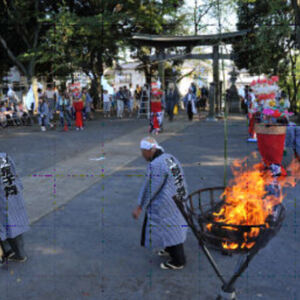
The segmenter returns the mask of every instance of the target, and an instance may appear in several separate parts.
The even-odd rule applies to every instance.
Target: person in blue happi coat
[[[17,176],[14,162],[11,157],[4,153],[0,153],[0,242],[2,250],[1,262],[10,261],[23,262],[28,259],[24,250],[23,233],[29,230],[29,222],[25,207],[23,196],[22,194],[23,188],[20,178]]]
[[[60,125],[63,129],[66,121],[68,127],[71,128],[71,123],[72,115],[71,111],[72,105],[69,94],[66,90],[63,96],[64,97],[58,96],[58,99],[56,109],[57,110],[59,111]]]
[[[176,195],[185,198],[187,197],[187,185],[184,176],[183,170],[179,162],[173,155],[165,153],[162,147],[151,137],[147,137],[142,140],[140,146],[143,156],[148,163],[146,179],[140,193],[137,206],[132,213],[136,220],[144,209],[145,211],[145,218],[142,231],[141,245],[149,248],[162,249],[156,253],[160,256],[170,256],[170,259],[159,266],[163,269],[169,269],[178,270],[183,268],[186,263],[183,244],[186,238],[187,228],[187,224],[183,216],[177,207],[172,197]]]

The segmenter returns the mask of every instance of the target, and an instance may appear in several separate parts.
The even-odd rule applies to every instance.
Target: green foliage
[[[137,33],[143,34],[166,35],[181,35],[184,31],[184,25],[186,21],[186,14],[182,14],[181,8],[184,4],[184,0],[163,0],[159,1],[153,0],[145,0],[135,6],[129,15],[129,28],[130,34]],[[128,39],[129,44],[131,44],[132,57],[137,58],[142,61],[145,74],[148,82],[150,79],[150,75],[153,75],[157,70],[158,64],[153,64],[150,69],[146,56],[151,54],[151,49],[148,47],[138,47]]]
[[[249,4],[241,1],[238,8],[238,16],[239,20],[237,26],[239,30],[246,29],[251,31],[247,38],[233,46],[237,58],[236,63],[239,68],[245,67],[252,73],[260,74],[263,73],[277,73],[280,61],[286,57],[286,53],[289,47],[291,47],[291,30],[288,24],[290,24],[291,20],[290,10],[287,4],[283,3],[281,0],[269,1],[264,0]]]
[[[41,63],[51,62],[51,74],[58,76],[65,76],[76,71],[82,71],[88,74],[92,73],[97,77],[103,73],[103,64],[110,65],[117,54],[122,32],[119,28],[117,16],[114,12],[115,7],[111,1],[103,1],[100,3],[96,1],[89,1],[89,7],[87,1],[82,1],[83,6],[66,6],[64,2],[60,8],[58,14],[54,14],[50,16],[51,27],[44,38],[41,48],[42,55],[39,61]]]
[[[99,77],[103,74],[104,67],[113,65],[113,61],[118,60],[118,55],[121,49],[128,46],[133,47],[130,40],[132,33],[136,32],[152,34],[172,34],[179,33],[182,28],[185,16],[179,14],[179,9],[185,1],[181,0],[141,1],[137,0],[101,0],[60,0],[56,1],[34,0],[0,0],[0,6],[4,8],[0,12],[0,37],[4,42],[0,43],[1,65],[1,71],[7,70],[11,65],[16,65],[29,80],[34,76],[65,77],[77,71],[82,71],[99,81]],[[143,47],[137,50],[138,57],[142,58],[144,54],[149,54],[149,49]]]
[[[279,75],[281,79],[282,87],[283,88],[291,91],[289,93],[292,104],[292,109],[296,108],[297,95],[300,83],[300,75],[296,69],[296,59],[299,53],[295,46],[295,39],[294,28],[290,25],[295,23],[295,16],[293,8],[287,1],[279,0],[270,1],[266,0],[262,0],[251,3],[243,1],[238,1],[238,22],[237,26],[239,30],[248,29],[250,32],[246,38],[240,42],[236,43],[233,47],[234,53],[236,58],[235,62],[239,69],[244,68],[248,69],[251,74],[258,74]],[[289,88],[289,78],[291,78],[293,87]]]

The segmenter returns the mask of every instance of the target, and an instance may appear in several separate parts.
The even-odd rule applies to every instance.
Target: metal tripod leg
[[[214,259],[210,253],[208,249],[204,243],[200,238],[199,240],[199,244],[207,258],[217,275],[224,285],[226,284],[226,282],[219,268]]]
[[[258,251],[254,251],[247,254],[243,257],[241,257],[241,259],[237,266],[238,266],[237,269],[233,275],[227,283],[223,285],[222,290],[225,292],[232,292],[230,291],[234,290],[234,285],[236,281],[247,268],[250,262]]]
[[[229,289],[224,290],[223,286],[227,286],[227,283],[224,278],[219,268],[214,259],[210,253],[210,252],[206,246],[201,238],[197,241],[199,241],[199,244],[207,258],[209,262],[213,268],[219,278],[223,284],[222,289],[219,293],[217,300],[237,300],[235,290],[233,287],[233,283],[232,285],[227,288]]]

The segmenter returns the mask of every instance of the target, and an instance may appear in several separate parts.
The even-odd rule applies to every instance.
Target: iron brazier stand
[[[232,300],[237,299],[234,285],[237,280],[246,269],[250,262],[260,249],[266,246],[271,239],[275,236],[280,229],[285,216],[285,208],[281,203],[273,208],[273,213],[268,216],[265,224],[259,225],[238,225],[215,222],[213,219],[213,213],[219,211],[220,207],[225,203],[221,196],[226,187],[214,187],[201,189],[192,193],[185,199],[175,196],[173,198],[178,207],[198,241],[201,248],[218,277],[222,283],[221,289],[216,299],[219,300],[231,299]],[[234,273],[227,281],[222,274],[208,247],[229,255],[236,254],[242,254],[236,265]],[[259,233],[256,237],[248,238],[246,242],[255,244],[249,249],[245,246],[245,241],[244,234],[250,232],[254,228],[260,228]],[[225,243],[235,243],[235,249],[224,249],[222,245]],[[211,224],[213,230],[208,230],[207,224]]]

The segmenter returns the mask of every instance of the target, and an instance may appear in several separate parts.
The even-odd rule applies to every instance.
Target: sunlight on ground
[[[47,247],[39,246],[34,249],[42,254],[47,255],[55,255],[63,253],[63,250],[61,249]]]

